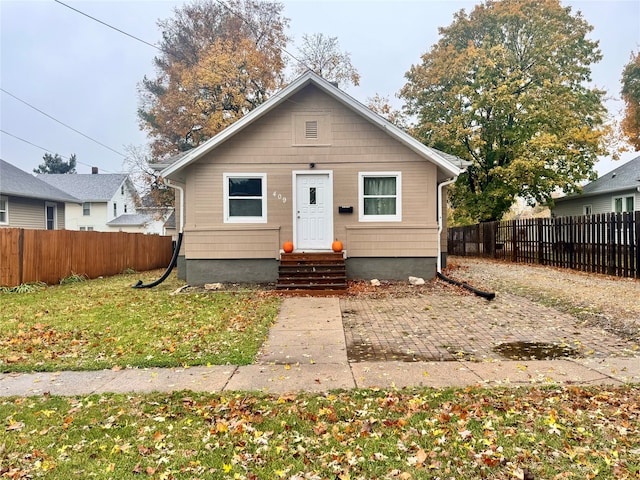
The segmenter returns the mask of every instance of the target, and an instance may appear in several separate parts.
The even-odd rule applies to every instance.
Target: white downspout
[[[179,228],[178,233],[182,233],[184,224],[184,188],[174,184],[168,179],[163,179],[163,182],[168,186],[179,191],[180,205],[180,215]]]
[[[437,203],[438,215],[438,224],[437,247],[437,273],[442,273],[441,246],[441,236],[443,229],[443,188],[455,182],[456,181],[456,177],[444,181],[438,185],[438,199]]]

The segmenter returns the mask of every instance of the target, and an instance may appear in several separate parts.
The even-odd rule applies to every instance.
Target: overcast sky
[[[74,152],[78,156],[78,173],[89,173],[91,166],[98,166],[101,172],[119,172],[124,170],[123,157],[127,146],[145,146],[146,135],[139,130],[136,112],[138,105],[137,85],[144,75],[154,76],[152,60],[157,50],[106,27],[51,0],[0,0],[0,82],[2,89],[110,148],[105,148],[34,110],[4,92],[0,92],[0,128],[5,132],[37,145],[33,146],[4,133],[0,133],[0,157],[29,173],[40,164],[47,150],[67,157]],[[289,36],[293,38],[288,50],[294,54],[302,34],[320,33],[338,37],[341,49],[350,52],[353,64],[361,75],[361,86],[348,88],[347,92],[362,103],[377,93],[393,98],[405,82],[404,74],[438,39],[438,27],[451,25],[454,13],[463,8],[469,11],[479,2],[439,0],[392,1],[335,1],[287,0],[283,14],[290,19]],[[590,38],[599,40],[604,59],[592,68],[595,85],[608,91],[611,98],[607,104],[611,113],[620,116],[623,105],[619,98],[621,72],[632,52],[640,49],[640,1],[636,0],[563,1],[575,11],[579,10],[594,28]],[[150,43],[157,43],[161,36],[156,20],[171,17],[174,9],[185,1],[138,0],[84,1],[62,0],[67,4]],[[600,175],[620,165],[604,158],[597,166]],[[624,162],[638,153],[623,154]]]

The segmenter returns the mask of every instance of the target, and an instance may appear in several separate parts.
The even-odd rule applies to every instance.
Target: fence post
[[[635,242],[634,246],[635,250],[635,278],[640,278],[640,210],[635,212],[635,217],[634,221],[635,225]]]
[[[543,234],[544,236],[543,227],[543,218],[536,219],[537,227],[537,258],[538,264],[543,265],[544,263],[544,243]]]
[[[512,262],[517,262],[517,232],[516,223],[515,219],[510,221],[511,225],[511,233],[512,239],[511,237],[512,255]]]
[[[21,285],[23,283],[24,257],[24,229],[19,229],[18,244],[18,270],[19,268],[18,277],[18,285]]]

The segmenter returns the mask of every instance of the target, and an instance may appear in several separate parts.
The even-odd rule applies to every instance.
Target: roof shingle
[[[127,177],[127,174],[75,174],[71,175],[65,174],[41,174],[36,177],[51,185],[80,199],[84,202],[106,202],[111,200]]]
[[[79,199],[70,194],[43,181],[37,177],[26,172],[5,161],[0,159],[0,193],[6,195],[62,202],[82,203]],[[78,176],[73,174],[69,174],[64,176],[73,177]]]

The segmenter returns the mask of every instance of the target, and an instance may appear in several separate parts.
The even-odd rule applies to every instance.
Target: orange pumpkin
[[[293,242],[289,241],[285,241],[283,245],[283,249],[285,253],[289,253],[293,252],[294,248],[294,246]]]
[[[342,251],[343,249],[343,245],[341,241],[337,240],[335,240],[332,244],[332,250],[337,253]]]

